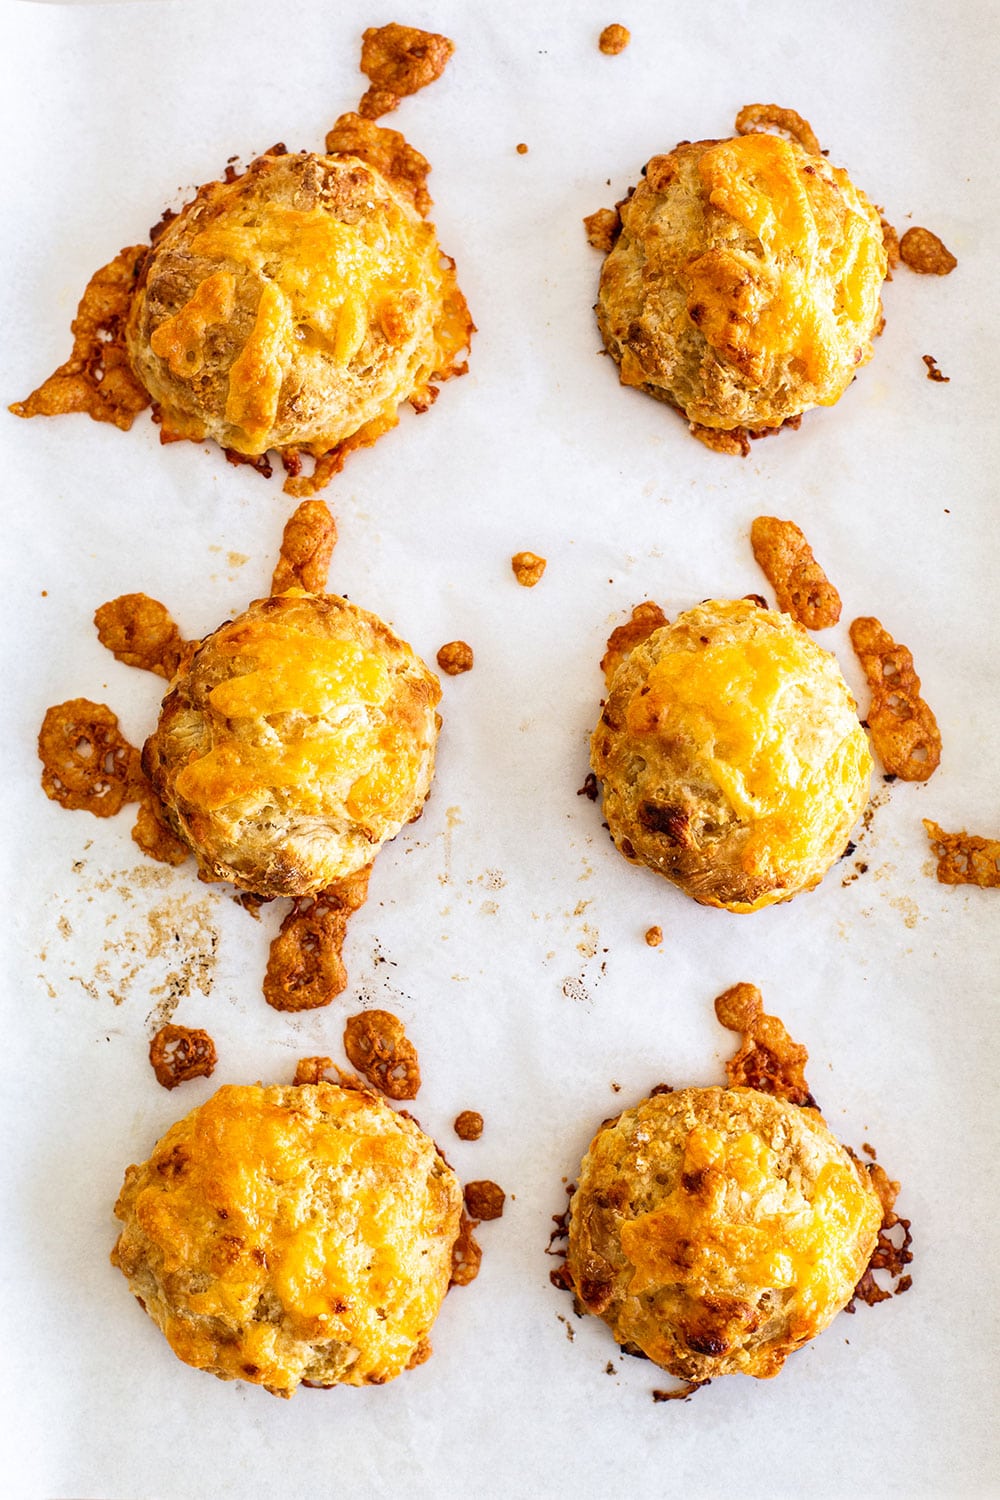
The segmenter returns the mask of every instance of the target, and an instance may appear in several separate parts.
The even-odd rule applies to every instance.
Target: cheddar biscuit
[[[409,399],[429,404],[428,383],[454,353],[454,330],[447,327],[459,294],[433,229],[401,190],[358,156],[302,154],[261,156],[234,182],[209,182],[162,232],[146,258],[129,313],[125,340],[131,365],[160,409],[164,431],[173,437],[212,438],[240,455],[259,456],[274,448],[324,454],[364,428],[392,426],[398,405]]]
[[[202,873],[269,898],[313,894],[369,865],[382,844],[420,813],[431,781],[438,728],[439,682],[415,653],[378,618],[335,595],[310,595],[296,589],[258,602],[206,638],[182,665],[162,705],[158,726],[143,748],[143,765],[177,834],[195,851]]]
[[[824,1329],[849,1300],[875,1248],[883,1208],[867,1176],[836,1141],[818,1113],[748,1088],[692,1088],[649,1098],[600,1128],[585,1156],[570,1209],[567,1271],[580,1305],[601,1317],[627,1352],[642,1354],[680,1378],[699,1381],[734,1372],[765,1379],[777,1374],[788,1355]]]
[[[646,637],[617,667],[591,745],[591,764],[603,787],[605,817],[617,848],[630,860],[660,872],[701,903],[748,913],[815,886],[844,848],[868,797],[872,761],[854,702],[834,658],[790,618],[741,600],[706,602]]]
[[[114,1212],[124,1224],[111,1258],[181,1360],[224,1379],[245,1379],[287,1398],[302,1381],[321,1386],[383,1384],[430,1353],[427,1338],[451,1279],[451,1258],[463,1208],[459,1182],[418,1125],[366,1092],[321,1084],[283,1087],[227,1086],[170,1128],[143,1165],[129,1167]]]
[[[755,131],[729,140],[689,142],[649,161],[639,184],[620,207],[621,232],[604,262],[596,311],[605,346],[618,365],[622,383],[640,388],[680,409],[694,426],[724,431],[773,429],[814,406],[835,404],[870,355],[881,318],[880,291],[887,267],[878,213],[842,170],[795,142]]]

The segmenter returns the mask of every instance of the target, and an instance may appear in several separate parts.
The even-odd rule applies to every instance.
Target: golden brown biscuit
[[[591,746],[591,766],[603,784],[605,817],[616,845],[627,858],[660,872],[701,903],[746,913],[786,899],[817,884],[842,851],[868,797],[872,758],[853,701],[835,659],[788,617],[744,601],[708,601],[645,638],[616,669]]]
[[[580,1304],[603,1318],[626,1351],[643,1354],[678,1377],[700,1381],[739,1371],[763,1379],[777,1374],[788,1355],[824,1329],[849,1300],[875,1246],[883,1208],[867,1176],[836,1141],[818,1113],[750,1089],[692,1088],[649,1098],[600,1129],[585,1156],[570,1211],[567,1271]]]
[[[143,764],[177,833],[193,848],[203,873],[266,897],[301,896],[320,891],[369,864],[381,845],[420,813],[431,780],[439,721],[435,708],[441,693],[438,680],[408,646],[378,618],[339,597],[291,591],[258,602],[206,638],[176,676],[162,706],[159,723],[143,750]]]
[[[241,455],[258,456],[273,448],[325,454],[363,429],[381,430],[394,424],[400,402],[430,403],[428,386],[455,354],[453,315],[458,293],[451,265],[442,256],[434,230],[402,192],[358,156],[302,154],[261,156],[236,181],[207,183],[158,237],[144,264],[128,317],[126,337],[130,363],[160,408],[165,435],[198,439],[208,436]]]
[[[887,267],[878,213],[843,171],[794,142],[757,131],[728,140],[686,143],[648,161],[642,181],[620,207],[621,232],[603,265],[596,313],[605,345],[620,367],[620,379],[678,407],[695,426],[718,430],[775,428],[815,405],[834,405],[871,353],[881,317],[879,294]]]
[[[227,1086],[168,1130],[145,1164],[128,1167],[115,1212],[124,1225],[111,1257],[181,1360],[224,1379],[244,1379],[264,1386],[275,1395],[290,1396],[302,1380],[318,1386],[384,1384],[429,1354],[427,1336],[447,1291],[462,1208],[460,1183],[419,1126],[366,1092],[323,1083],[290,1087]]]

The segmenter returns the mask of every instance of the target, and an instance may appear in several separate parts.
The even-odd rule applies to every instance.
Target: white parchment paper
[[[330,585],[389,619],[427,659],[454,637],[474,645],[476,669],[445,684],[437,782],[423,819],[385,850],[346,946],[350,988],[330,1009],[291,1019],[265,1007],[259,985],[277,911],[255,924],[223,891],[142,859],[129,839],[130,813],[108,822],[65,812],[41,795],[34,739],[46,705],[79,695],[111,703],[136,743],[154,723],[159,684],[105,654],[90,625],[96,604],[135,589],[167,601],[187,634],[202,635],[265,590],[290,502],[278,486],[193,444],[161,448],[145,416],[127,436],[79,417],[23,423],[3,413],[7,915],[2,1336],[5,1492],[19,1497],[498,1496],[982,1496],[1000,1493],[991,1367],[997,1343],[996,1289],[987,1264],[995,1212],[997,894],[936,884],[920,817],[996,835],[998,754],[995,325],[995,11],[989,3],[771,4],[475,4],[416,0],[393,18],[447,32],[457,51],[444,77],[390,119],[432,160],[436,221],[479,325],[468,376],[349,465],[326,493],[341,528]],[[226,1081],[289,1080],[299,1054],[339,1051],[343,1017],[365,1003],[396,1010],[419,1047],[425,1082],[416,1109],[464,1177],[495,1177],[510,1193],[502,1221],[482,1227],[482,1276],[446,1299],[429,1363],[384,1389],[301,1393],[289,1404],[181,1366],[108,1263],[117,1187],[172,1120]],[[759,512],[796,518],[844,596],[844,625],[824,636],[865,704],[845,625],[873,612],[911,649],[945,737],[941,769],[927,786],[885,786],[857,850],[813,894],[748,918],[703,909],[616,855],[582,786],[607,630],[649,596],[673,614],[702,598],[763,589],[746,533]],[[659,1371],[620,1354],[602,1323],[578,1320],[548,1281],[547,1232],[594,1127],[652,1085],[718,1082],[733,1040],[714,1023],[712,997],[747,978],[811,1051],[810,1080],[834,1130],[899,1175],[917,1250],[910,1294],[838,1321],[770,1383],[719,1380],[688,1404],[653,1405]],[[960,258],[947,280],[896,274],[875,359],[840,403],[737,461],[702,450],[669,410],[618,384],[591,317],[599,265],[579,220],[622,195],[649,156],[683,138],[727,133],[739,105],[756,99],[794,105],[896,225],[929,224]],[[360,3],[8,4],[0,14],[4,58],[3,403],[25,395],[68,354],[70,320],[88,276],[238,152],[244,160],[278,140],[316,150],[335,115],[357,103],[360,30],[391,18]],[[221,1058],[214,1078],[165,1094],[144,1058],[155,1019],[176,1003],[176,1020],[211,1030]],[[549,559],[537,589],[518,588],[508,558],[527,547]],[[633,30],[626,53],[602,57],[596,35],[612,19]],[[488,1122],[480,1143],[455,1141],[450,1122],[471,1106]],[[927,380],[923,354],[935,355],[950,384]]]

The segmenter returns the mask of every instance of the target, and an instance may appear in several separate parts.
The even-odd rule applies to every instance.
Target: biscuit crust
[[[643,1354],[679,1378],[701,1381],[732,1372],[767,1378],[777,1374],[788,1355],[824,1329],[847,1303],[874,1250],[883,1209],[866,1175],[832,1136],[819,1114],[751,1089],[693,1088],[649,1098],[601,1128],[585,1156],[570,1211],[567,1269],[580,1304],[603,1319],[626,1351]]]
[[[729,140],[686,143],[648,161],[644,177],[620,208],[621,232],[603,265],[596,312],[605,346],[618,365],[621,380],[677,407],[697,426],[721,430],[775,428],[814,406],[834,404],[870,357],[881,317],[880,289],[888,269],[878,213],[843,171],[797,143],[754,131]]]
[[[450,1283],[452,1246],[458,1233],[463,1197],[456,1177],[418,1125],[366,1092],[322,1083],[300,1086],[226,1086],[172,1127],[144,1164],[129,1166],[114,1212],[124,1225],[110,1257],[181,1360],[224,1379],[244,1379],[289,1397],[302,1380],[318,1386],[384,1384],[429,1354],[427,1337]]]
[[[446,328],[459,295],[450,263],[441,254],[434,230],[402,192],[358,156],[305,154],[259,157],[236,181],[207,183],[158,237],[144,264],[125,330],[130,363],[161,410],[164,435],[200,440],[210,436],[230,451],[255,458],[274,448],[324,454],[364,428],[392,426],[400,402],[430,403],[429,380],[451,362],[454,333]]]
[[[739,912],[751,912],[815,886],[842,852],[868,798],[872,760],[853,700],[835,659],[788,617],[744,601],[708,601],[646,637],[616,669],[591,746],[591,765],[603,785],[605,817],[616,846],[628,859],[662,873],[699,902]]]
[[[157,727],[143,749],[143,764],[177,833],[195,851],[202,873],[269,898],[313,894],[369,865],[380,846],[420,813],[432,778],[439,721],[435,708],[441,694],[438,680],[405,642],[375,616],[334,595],[310,595],[295,589],[259,602],[205,639],[181,668],[163,702]]]

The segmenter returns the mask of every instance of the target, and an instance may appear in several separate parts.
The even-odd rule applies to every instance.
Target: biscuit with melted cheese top
[[[161,234],[146,259],[125,331],[130,363],[160,409],[165,436],[216,440],[226,448],[254,458],[273,448],[325,454],[361,430],[380,431],[394,424],[398,406],[408,399],[423,407],[433,399],[432,378],[448,368],[471,326],[466,318],[458,336],[454,308],[464,306],[450,263],[441,254],[434,229],[392,183],[356,156],[303,154],[259,157],[236,181],[207,183]]]
[[[205,639],[176,675],[162,706],[158,726],[143,748],[143,765],[163,803],[173,828],[196,854],[202,873],[269,898],[313,894],[369,865],[380,847],[420,813],[432,777],[438,728],[439,681],[414,652],[377,617],[334,595],[312,595],[294,589],[259,602]]]
[[[450,1282],[452,1246],[458,1234],[463,1202],[459,1181],[418,1125],[366,1092],[323,1083],[291,1087],[227,1086],[170,1128],[144,1164],[129,1166],[114,1212],[124,1225],[111,1258],[181,1361],[222,1378],[247,1380],[287,1398],[303,1380],[320,1386],[384,1384],[429,1355],[428,1336]]]
[[[616,845],[627,858],[663,874],[699,902],[739,912],[751,912],[815,886],[841,853],[868,799],[872,763],[867,740],[836,660],[789,617],[744,601],[703,603],[645,638],[617,668],[591,746],[591,766],[603,785],[605,817]]]
[[[728,140],[687,143],[649,161],[642,181],[620,207],[621,233],[603,264],[596,315],[606,347],[618,364],[622,381],[677,406],[697,426],[722,430],[775,428],[810,408],[835,404],[872,352],[881,317],[880,289],[888,269],[878,213],[842,170],[797,144],[765,133],[751,133]]]
[[[570,1209],[567,1269],[580,1304],[607,1322],[619,1344],[684,1379],[701,1381],[736,1372],[766,1379],[777,1374],[788,1355],[824,1329],[849,1300],[875,1248],[883,1208],[867,1176],[837,1142],[818,1113],[750,1089],[694,1088],[649,1098],[601,1128],[586,1154]]]

